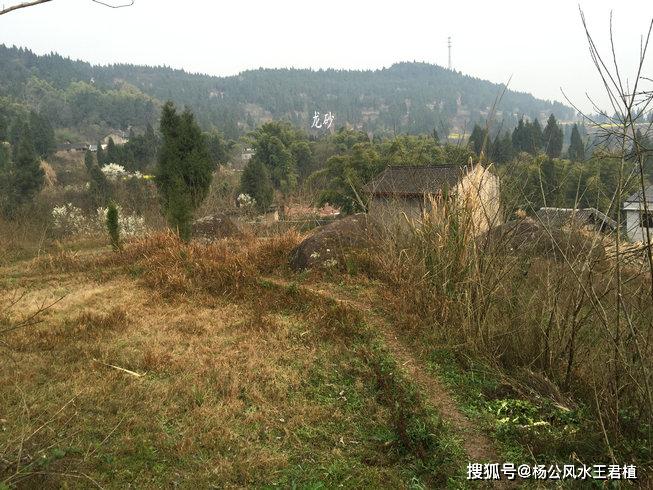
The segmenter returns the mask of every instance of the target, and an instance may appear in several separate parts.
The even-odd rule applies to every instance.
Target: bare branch
[[[0,15],[6,14],[16,10],[34,6],[53,1],[51,0],[33,0],[33,1],[21,3],[10,7],[4,8],[0,11]],[[90,0],[93,2],[104,6],[110,8],[116,9],[120,8],[129,7],[133,5],[135,0],[130,0],[129,2],[115,5],[98,0]]]
[[[132,0],[128,3],[116,5],[109,4],[99,0],[92,0],[93,2],[107,7],[116,9],[119,8],[129,7],[133,5],[134,4],[134,0]]]
[[[52,1],[53,0],[35,0],[30,2],[26,2],[9,7],[0,10],[0,15],[3,15],[16,10],[33,6],[45,3]]]

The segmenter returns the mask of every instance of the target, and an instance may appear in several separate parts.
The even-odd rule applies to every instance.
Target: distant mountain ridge
[[[487,115],[504,86],[427,63],[403,62],[379,70],[256,69],[225,77],[189,73],[179,69],[124,64],[97,66],[63,57],[57,54],[37,55],[26,49],[0,45],[0,114],[23,109],[34,109],[46,115],[56,127],[87,129],[109,127],[125,129],[155,123],[162,103],[169,99],[181,106],[189,106],[204,127],[216,127],[233,139],[269,119],[285,119],[309,131],[316,112],[335,114],[335,127],[344,125],[375,133],[429,133],[436,129],[440,134],[467,129]],[[499,104],[496,119],[506,128],[513,127],[520,116],[544,118],[553,113],[560,120],[573,119],[574,110],[560,103],[541,100],[529,94],[507,90]]]

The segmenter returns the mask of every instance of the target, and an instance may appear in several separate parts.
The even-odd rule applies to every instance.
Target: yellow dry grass
[[[293,291],[281,292],[254,285],[262,272],[280,271],[299,235],[289,234],[272,239],[223,243],[207,246],[179,243],[172,235],[157,235],[128,245],[123,254],[84,255],[64,253],[11,267],[12,281],[0,284],[0,304],[6,304],[12,292],[25,288],[28,293],[9,316],[17,320],[40,306],[60,300],[41,315],[41,323],[3,335],[0,350],[0,482],[26,487],[99,486],[106,488],[158,488],[169,485],[236,488],[276,484],[283,486],[321,484],[329,486],[345,483],[405,488],[416,472],[396,444],[391,410],[375,397],[374,374],[352,347],[355,337],[347,334],[359,319],[353,312],[323,304],[311,310]]]

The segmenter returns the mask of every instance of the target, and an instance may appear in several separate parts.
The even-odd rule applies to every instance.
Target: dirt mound
[[[300,270],[320,266],[333,266],[343,261],[345,251],[367,245],[379,232],[379,225],[363,212],[333,222],[315,229],[314,233],[303,241],[293,252],[290,263],[291,267],[295,270]]]
[[[195,220],[192,225],[192,234],[194,238],[210,241],[231,237],[236,237],[242,235],[238,227],[230,217],[223,215],[211,215]]]
[[[488,246],[492,249],[514,253],[527,254],[535,256],[540,256],[559,261],[583,259],[590,255],[592,260],[600,260],[605,258],[605,249],[600,238],[591,233],[544,225],[530,218],[525,218],[508,222],[494,228],[487,233],[479,237],[478,245],[482,247]]]

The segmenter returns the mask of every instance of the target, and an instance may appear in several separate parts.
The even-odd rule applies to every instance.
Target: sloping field
[[[8,321],[57,301],[39,317],[41,323],[2,334],[0,366],[0,483],[21,488],[77,487],[82,488],[154,488],[177,486],[182,488],[291,487],[442,487],[465,476],[462,448],[412,384],[407,381],[364,318],[351,308],[304,295],[294,287],[277,287],[265,281],[250,282],[236,293],[215,294],[200,290],[162,293],[151,288],[151,277],[132,263],[100,266],[101,259],[74,258],[20,263],[2,271],[2,305],[24,292],[25,296],[12,308]]]

